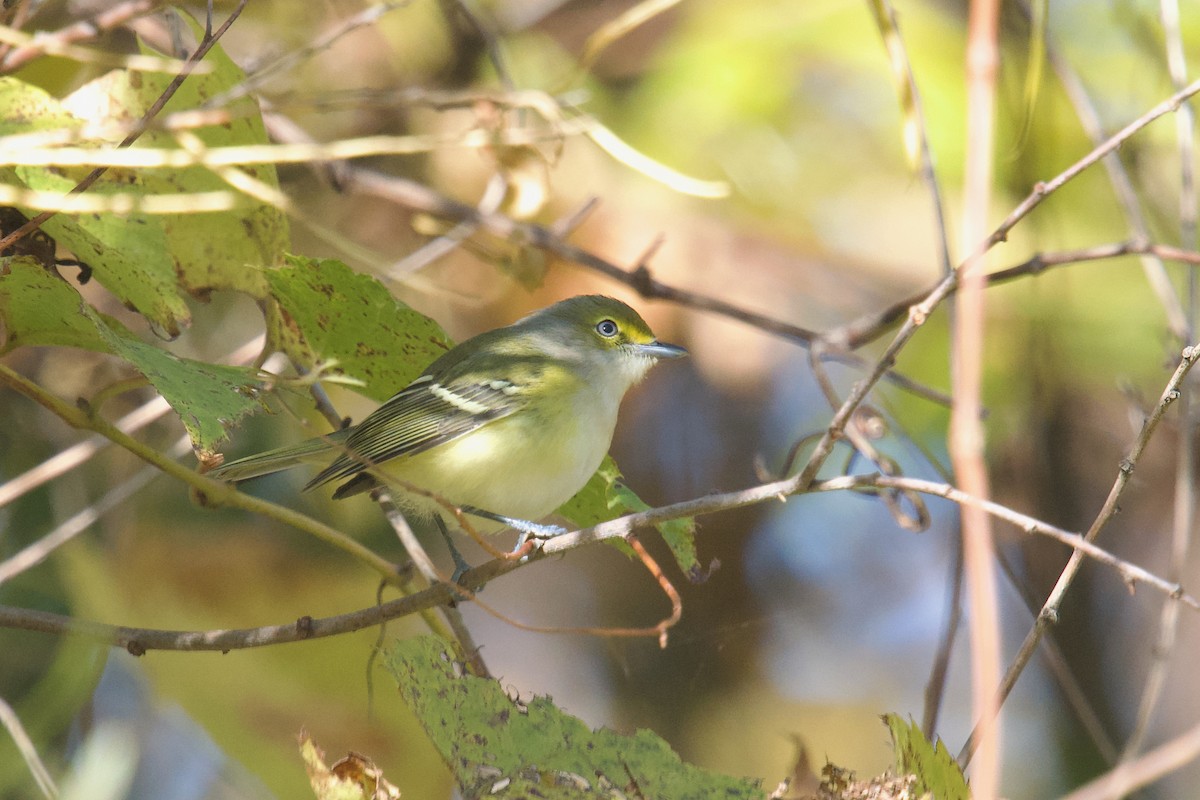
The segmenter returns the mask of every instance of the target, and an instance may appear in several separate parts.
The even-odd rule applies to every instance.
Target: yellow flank
[[[601,463],[609,445],[617,420],[617,405],[584,385],[578,385],[570,402],[563,403],[561,395],[552,407],[534,402],[524,412],[490,422],[469,434],[412,457],[392,460],[374,471],[385,480],[389,476],[422,488],[455,487],[446,500],[523,520],[539,520],[554,511],[584,485]],[[410,497],[396,498],[411,510],[427,516],[441,509],[431,501]],[[483,530],[500,528],[499,524],[473,519],[472,524]],[[546,441],[554,442],[555,446],[547,448]]]

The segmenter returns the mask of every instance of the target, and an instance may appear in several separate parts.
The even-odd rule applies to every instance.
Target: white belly
[[[618,408],[597,402],[586,389],[561,412],[550,415],[518,413],[491,423],[467,435],[409,459],[401,459],[384,465],[384,471],[402,480],[435,493],[457,505],[467,505],[509,517],[532,521],[545,517],[573,496],[598,468],[611,443]]]

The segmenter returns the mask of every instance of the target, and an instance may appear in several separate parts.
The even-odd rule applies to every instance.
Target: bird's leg
[[[455,569],[451,577],[452,582],[458,583],[463,575],[471,568],[457,548],[454,544],[445,523],[440,514],[435,514],[434,517],[437,527],[443,538],[447,546],[455,565]]]
[[[568,529],[555,525],[547,525],[505,516],[470,506],[461,506],[462,511],[475,516],[501,523],[518,531],[520,535],[514,552],[521,549],[529,538],[546,539],[567,533]]]

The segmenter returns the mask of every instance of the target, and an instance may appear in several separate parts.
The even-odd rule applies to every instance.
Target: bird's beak
[[[639,354],[650,357],[663,359],[676,358],[682,357],[688,355],[688,351],[682,347],[677,345],[656,341],[648,343],[636,345],[636,349]]]

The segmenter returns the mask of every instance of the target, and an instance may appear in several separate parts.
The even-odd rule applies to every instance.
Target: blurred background
[[[257,87],[273,136],[329,141],[382,133],[439,137],[429,153],[368,159],[365,166],[418,181],[473,206],[501,183],[505,213],[551,225],[598,201],[569,236],[572,243],[630,269],[662,237],[648,265],[655,279],[811,330],[829,330],[930,287],[942,274],[932,196],[905,153],[905,113],[870,4],[859,0],[682,1],[615,41],[581,69],[597,31],[638,4],[624,0],[401,3],[323,46],[314,45],[368,8],[368,3],[253,0],[221,44],[248,73],[302,52]],[[463,609],[489,667],[514,692],[545,694],[592,726],[653,729],[694,764],[775,784],[791,770],[801,743],[818,769],[826,760],[870,776],[891,764],[883,712],[922,717],[927,685],[951,604],[959,522],[953,504],[931,501],[928,531],[904,531],[876,499],[830,492],[699,519],[700,561],[720,565],[696,586],[672,570],[685,610],[668,643],[522,631],[468,604]],[[366,669],[377,631],[227,654],[154,652],[140,659],[49,636],[0,630],[0,695],[14,706],[54,773],[131,798],[289,798],[309,795],[295,740],[303,728],[334,758],[349,749],[371,756],[408,798],[449,797],[451,780],[378,666],[369,701]],[[480,233],[435,259],[423,248],[435,230],[428,218],[374,196],[338,190],[319,169],[281,166],[281,187],[304,214],[292,220],[292,252],[339,259],[389,282],[397,295],[462,339],[571,294],[603,291],[635,304],[662,339],[688,346],[693,358],[660,366],[626,403],[612,452],[634,490],[653,505],[749,486],[784,469],[792,446],[827,427],[831,414],[801,345],[746,324],[638,294],[585,268]],[[1177,362],[1180,346],[1136,256],[1064,266],[989,289],[985,390],[989,462],[997,501],[1071,531],[1088,528],[1140,426]],[[0,586],[0,603],[143,627],[198,629],[249,627],[350,611],[373,603],[377,578],[342,554],[269,521],[195,505],[181,485],[157,476],[43,564]],[[1028,91],[1031,29],[1021,4],[1004,4],[993,222],[1092,148],[1082,117],[1114,132],[1172,93],[1159,4],[1132,0],[1102,3],[1050,3],[1043,73]],[[1052,637],[1109,743],[1119,750],[1131,729],[1157,634],[1162,597],[1142,588],[1132,595],[1113,570],[1085,567]],[[595,545],[521,570],[486,587],[485,601],[531,626],[624,626],[654,624],[670,607],[647,572],[612,548]],[[895,8],[921,98],[955,260],[973,244],[957,241],[964,136],[965,3],[897,0]],[[1004,708],[1004,795],[1013,798],[1051,797],[1105,769],[1113,754],[1084,731],[1043,662],[1035,659]],[[1096,166],[1052,196],[990,253],[989,268],[1011,267],[1034,255],[1127,240],[1132,229],[1107,172]],[[1194,432],[1174,414],[1161,428],[1100,544],[1160,574],[1167,574],[1179,443]],[[0,557],[7,557],[143,469],[135,457],[111,448],[55,482],[0,509]],[[1180,232],[1180,153],[1173,117],[1143,129],[1119,154],[1151,241],[1192,247]],[[869,400],[882,425],[878,447],[908,475],[944,481],[947,408],[885,382]],[[1007,659],[1033,624],[1023,594],[1040,606],[1066,560],[1066,550],[999,525],[997,545],[1011,567],[1001,598]],[[82,438],[26,399],[0,392],[0,483],[22,473]],[[298,493],[307,476],[284,473],[248,489],[332,523],[393,559],[400,547],[371,502]],[[248,297],[219,293],[193,303],[194,324],[170,349],[215,361],[262,331],[262,314]],[[113,360],[80,352],[23,348],[5,362],[63,397],[85,396],[125,375]],[[1184,611],[1149,746],[1191,726],[1199,714],[1196,615]],[[546,135],[520,151],[453,146],[523,89],[548,93],[572,110],[557,121],[530,109],[505,116]],[[900,355],[899,372],[939,391],[949,391],[947,317],[942,309]],[[955,640],[938,732],[956,753],[972,727],[964,636]],[[237,456],[305,436],[298,404],[246,422],[225,451]],[[49,56],[29,63],[17,75],[62,97],[100,71]],[[580,113],[673,174],[631,167],[578,131]],[[0,736],[0,797],[32,798],[36,791],[11,742]],[[41,2],[26,29],[54,30],[98,12],[103,3]],[[1184,797],[1200,775],[1190,767],[1143,796]],[[169,417],[138,435],[165,451],[183,430]],[[141,332],[147,328],[92,283],[85,296]],[[1187,4],[1178,35],[1191,55],[1200,43],[1196,6]],[[339,412],[359,419],[372,405],[347,391],[333,392]],[[875,470],[839,450],[822,475]],[[122,53],[137,47],[124,27],[100,36],[97,45]],[[833,383],[843,397],[861,372],[831,363]],[[136,25],[151,42],[170,38],[159,16]],[[121,413],[147,399],[135,392],[110,404]],[[388,637],[420,631],[408,621],[388,626]],[[646,544],[670,562],[655,535]],[[1186,273],[1169,268],[1181,293]]]

